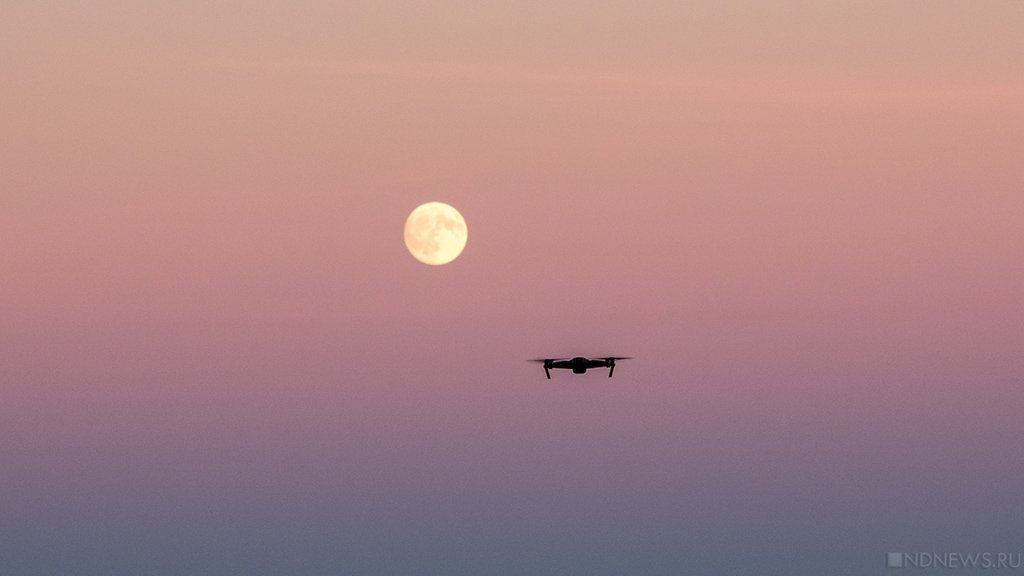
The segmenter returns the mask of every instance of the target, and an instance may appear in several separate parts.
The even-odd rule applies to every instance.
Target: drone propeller
[[[609,369],[608,377],[611,378],[613,375],[617,359],[618,360],[632,359],[632,357],[619,357],[614,356],[610,357],[604,357],[598,358],[607,362]]]
[[[550,369],[553,363],[557,359],[530,359],[529,362],[542,363],[544,368],[547,379],[551,379],[550,373]]]

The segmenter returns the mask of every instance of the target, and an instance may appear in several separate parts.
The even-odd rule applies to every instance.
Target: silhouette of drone
[[[609,368],[608,378],[612,377],[617,360],[621,360],[630,359],[630,357],[604,357],[594,358],[577,357],[569,359],[533,359],[529,361],[533,362],[542,363],[546,374],[547,378],[551,380],[550,369],[570,369],[575,374],[585,374],[589,368]]]

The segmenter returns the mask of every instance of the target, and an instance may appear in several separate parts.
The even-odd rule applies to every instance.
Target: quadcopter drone
[[[570,369],[575,374],[585,374],[589,368],[609,368],[608,377],[612,377],[617,360],[621,360],[630,359],[630,357],[604,357],[594,358],[577,357],[569,359],[535,359],[530,361],[535,362],[542,363],[546,374],[547,378],[551,380],[550,369]]]

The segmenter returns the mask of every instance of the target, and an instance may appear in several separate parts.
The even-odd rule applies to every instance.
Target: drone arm
[[[609,364],[609,371],[608,376],[610,379],[613,375],[614,370],[615,366],[615,361],[611,360]]]
[[[545,365],[544,368],[547,379],[551,379],[549,366]]]

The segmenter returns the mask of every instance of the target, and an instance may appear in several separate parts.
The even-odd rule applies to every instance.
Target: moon
[[[468,238],[468,230],[464,218],[453,206],[440,202],[428,202],[417,207],[409,215],[404,226],[404,241],[410,253],[419,261],[434,266],[446,264],[456,259],[464,249]]]

